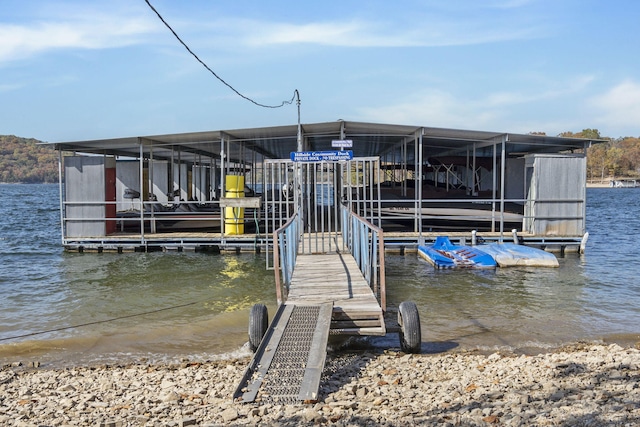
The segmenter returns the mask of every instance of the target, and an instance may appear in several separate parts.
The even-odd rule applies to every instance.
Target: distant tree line
[[[12,135],[4,136],[0,135],[0,182],[5,183],[51,183],[58,182],[58,156],[56,151],[50,148],[38,145],[41,141],[34,139],[21,138]]]
[[[636,177],[640,176],[640,138],[634,137],[621,137],[616,139],[608,137],[603,137],[597,129],[585,129],[579,133],[565,132],[558,136],[567,137],[598,139],[605,140],[604,143],[593,144],[587,151],[587,179],[590,181],[604,181],[608,179],[624,177]]]
[[[19,137],[11,135],[5,136],[0,135],[0,182],[9,183],[53,183],[58,181],[58,153],[49,147],[38,145],[41,141]],[[612,178],[640,176],[640,138],[632,137],[623,137],[615,139],[601,136],[597,129],[585,129],[580,132],[563,132],[557,136],[565,137],[584,138],[605,140],[604,143],[593,144],[587,151],[587,178],[591,181],[604,181]],[[544,135],[543,131],[530,133]]]

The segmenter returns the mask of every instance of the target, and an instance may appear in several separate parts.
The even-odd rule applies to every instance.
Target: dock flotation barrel
[[[224,231],[225,235],[233,235],[244,234],[244,208],[238,207],[225,207]],[[234,175],[226,175],[226,189],[225,198],[244,198],[244,176]]]

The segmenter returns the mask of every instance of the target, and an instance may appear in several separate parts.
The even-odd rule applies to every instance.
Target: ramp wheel
[[[249,322],[249,345],[252,352],[256,351],[260,343],[268,328],[268,312],[267,307],[263,304],[256,304],[251,307]]]
[[[414,302],[409,301],[405,301],[400,304],[398,312],[398,323],[400,327],[399,337],[401,350],[406,353],[420,353],[421,347],[421,328],[417,306]]]

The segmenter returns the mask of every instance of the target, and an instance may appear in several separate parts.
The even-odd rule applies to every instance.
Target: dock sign
[[[351,140],[332,140],[332,147],[337,148],[352,148],[353,146],[353,141]]]
[[[291,152],[290,157],[291,161],[296,162],[321,162],[325,161],[329,162],[334,161],[347,161],[353,159],[353,153],[350,149],[345,151],[318,151],[296,152]]]

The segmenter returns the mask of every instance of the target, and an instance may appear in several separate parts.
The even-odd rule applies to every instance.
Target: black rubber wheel
[[[268,314],[267,307],[263,304],[256,304],[252,306],[249,319],[249,345],[252,352],[256,351],[260,343],[268,328]]]
[[[410,301],[405,301],[400,304],[398,311],[398,322],[400,326],[399,337],[401,350],[406,353],[420,353],[421,349],[421,328],[418,310],[416,304]]]

